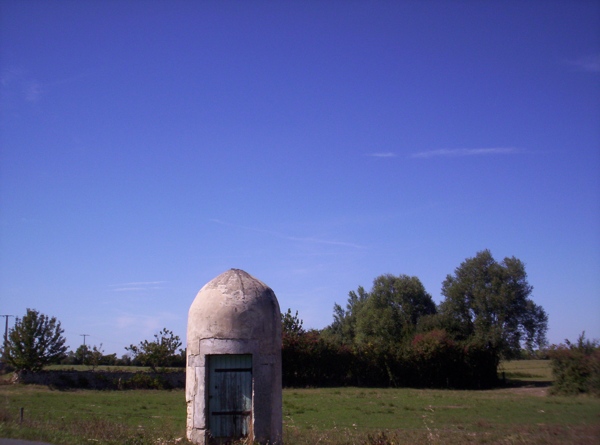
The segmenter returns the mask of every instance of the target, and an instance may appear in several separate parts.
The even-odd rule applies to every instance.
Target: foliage
[[[351,362],[351,369],[338,373],[338,385],[417,386],[467,388],[489,388],[497,383],[497,371],[500,360],[522,357],[525,350],[527,356],[534,357],[544,345],[548,319],[545,311],[531,300],[532,287],[528,283],[524,264],[514,257],[506,258],[499,264],[486,249],[473,257],[466,259],[443,283],[442,294],[446,297],[438,309],[418,278],[405,275],[381,275],[374,280],[372,289],[368,292],[362,287],[350,292],[345,309],[335,303],[332,324],[323,330],[313,344],[324,341],[332,354],[341,354],[340,362]],[[321,360],[314,356],[310,366],[318,366]],[[304,355],[315,349],[303,348]]]
[[[355,342],[360,345],[371,345],[376,344],[384,347],[388,347],[410,337],[413,333],[420,317],[426,315],[430,315],[436,313],[436,308],[431,296],[426,292],[424,287],[418,278],[405,275],[396,276],[388,274],[379,276],[374,280],[372,289],[357,315]]]
[[[552,368],[552,372],[555,380],[552,390],[552,394],[557,394],[574,395],[582,393],[589,393],[600,397],[600,345],[598,341],[585,339],[585,332],[578,337],[577,343],[572,343],[568,340],[565,340],[565,344],[551,347],[550,353]]]
[[[419,334],[414,337],[408,350],[409,359],[423,386],[432,387],[457,386],[456,381],[457,376],[455,370],[459,361],[458,358],[460,354],[459,347],[445,331],[441,330],[434,330],[423,334]],[[450,384],[451,379],[453,384]]]
[[[326,329],[325,335],[331,340],[340,344],[350,345],[363,348],[370,348],[375,347],[382,350],[394,349],[399,343],[410,338],[415,331],[418,322],[421,317],[428,315],[435,314],[436,308],[430,294],[426,292],[424,287],[418,278],[405,275],[396,276],[389,274],[378,276],[374,281],[371,291],[367,293],[361,285],[356,292],[350,291],[345,311],[337,303],[334,307],[334,323]]]
[[[496,356],[496,367],[500,359],[518,358],[523,347],[530,351],[545,344],[548,318],[542,307],[535,304],[530,298],[533,289],[528,282],[524,264],[515,257],[506,258],[499,264],[493,257],[488,249],[477,253],[475,257],[466,259],[455,271],[455,275],[448,275],[442,286],[442,293],[446,298],[440,306],[441,318],[446,329],[459,339],[481,348],[488,348]]]
[[[116,353],[108,354],[104,354],[102,347],[102,343],[98,346],[80,345],[75,352],[69,351],[61,361],[61,365],[70,365],[74,366],[79,365],[84,365],[91,366],[93,370],[100,366],[115,366],[119,364],[125,366],[131,364],[131,358],[124,354],[125,362],[117,358]]]
[[[158,368],[162,368],[172,366],[174,362],[178,360],[177,349],[182,345],[179,336],[174,335],[172,331],[165,328],[158,333],[154,335],[155,339],[154,341],[143,340],[138,346],[132,345],[126,348],[133,356],[133,361],[138,362],[145,366],[150,366],[154,372],[158,372]]]
[[[351,371],[353,362],[351,353],[347,348],[339,347],[323,340],[318,331],[312,330],[301,334],[283,336],[282,361],[282,377],[283,385],[287,387],[326,386],[332,386],[344,384],[348,375]]]
[[[64,356],[68,348],[64,345],[66,340],[62,335],[64,331],[55,317],[49,317],[35,310],[28,308],[23,318],[17,318],[14,326],[8,334],[7,357],[8,362],[17,370],[30,371],[38,371],[48,364],[59,363]]]
[[[74,364],[81,364],[89,366],[94,369],[100,365],[106,365],[111,359],[113,354],[108,356],[104,356],[104,352],[102,349],[102,343],[99,347],[95,345],[91,347],[84,345],[79,346],[75,353],[74,360]]]
[[[334,320],[331,326],[325,329],[323,333],[328,339],[338,344],[345,345],[353,345],[356,335],[356,323],[357,315],[360,309],[369,296],[363,287],[359,286],[356,292],[351,290],[348,295],[348,299],[345,310],[335,302],[334,307]]]
[[[122,389],[171,389],[172,385],[164,378],[159,375],[151,375],[144,373],[135,373],[131,378],[127,380],[122,383]]]
[[[301,335],[305,333],[303,326],[303,322],[298,316],[298,311],[295,312],[295,315],[292,315],[291,309],[289,307],[285,314],[281,314],[282,326],[282,330],[283,336],[296,336]]]
[[[86,364],[91,353],[91,352],[90,348],[86,345],[81,344],[77,349],[74,354],[73,359],[73,364]]]
[[[283,384],[287,387],[325,387],[330,386],[389,387],[489,388],[496,383],[496,369],[492,356],[487,348],[455,341],[446,331],[438,330],[414,335],[409,343],[392,348],[378,343],[351,347],[333,342],[319,332],[313,330],[299,334],[290,335],[284,331],[282,356]]]

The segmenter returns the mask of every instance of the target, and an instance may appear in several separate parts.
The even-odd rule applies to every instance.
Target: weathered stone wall
[[[185,388],[185,371],[159,373],[114,371],[76,371],[49,370],[37,372],[14,372],[13,383],[44,385],[61,389],[72,388],[97,389],[166,389]]]

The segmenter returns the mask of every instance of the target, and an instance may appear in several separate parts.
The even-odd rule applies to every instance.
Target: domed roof
[[[212,280],[200,289],[189,310],[188,323],[188,341],[206,338],[239,339],[251,339],[260,340],[281,338],[281,316],[278,302],[274,293],[269,287],[243,270],[235,269],[230,269]]]

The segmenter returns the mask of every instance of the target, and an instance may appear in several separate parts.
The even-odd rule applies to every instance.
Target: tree
[[[104,352],[102,349],[102,344],[99,346],[95,346],[91,347],[84,345],[79,346],[75,353],[75,363],[90,366],[93,370],[101,364],[104,364],[105,359]]]
[[[293,316],[290,307],[285,314],[281,313],[282,327],[282,331],[284,336],[296,336],[301,335],[305,333],[303,326],[303,322],[298,315],[298,310]]]
[[[90,348],[86,345],[80,345],[75,352],[75,356],[74,358],[75,364],[80,365],[85,364],[88,362],[91,352]]]
[[[125,347],[133,356],[134,361],[138,361],[145,366],[150,366],[155,373],[159,367],[173,366],[172,365],[176,358],[176,351],[182,344],[179,337],[173,334],[173,332],[165,328],[158,333],[154,335],[155,340],[151,342],[145,339],[139,346],[132,345]]]
[[[323,331],[324,337],[335,344],[350,346],[354,344],[356,333],[356,324],[357,314],[369,295],[362,286],[359,286],[356,292],[351,290],[348,295],[348,300],[345,309],[335,302],[334,307],[334,320],[332,324]]]
[[[414,333],[419,317],[436,313],[436,307],[430,294],[426,292],[424,287],[418,278],[414,276],[385,274],[378,277],[374,280],[372,289],[358,313],[356,327],[356,342],[363,345],[378,344],[383,346],[398,343],[410,337]]]
[[[542,307],[535,304],[530,298],[533,288],[528,282],[524,263],[514,257],[506,258],[499,264],[488,249],[477,253],[475,257],[466,259],[455,271],[454,275],[448,275],[442,286],[442,293],[446,298],[439,309],[448,331],[453,332],[457,339],[468,341],[481,347],[485,347],[492,352],[496,366],[501,358],[518,358],[522,348],[532,351],[534,347],[541,347],[545,344],[548,318]]]
[[[31,371],[39,371],[46,365],[59,362],[65,357],[68,348],[64,345],[66,340],[62,335],[64,331],[55,317],[50,317],[28,308],[23,318],[17,318],[14,326],[8,334],[7,361],[18,370]]]
[[[334,307],[334,323],[326,329],[326,337],[342,344],[364,347],[376,346],[387,350],[394,349],[403,341],[408,338],[414,333],[417,323],[421,317],[436,313],[436,307],[430,294],[426,292],[424,286],[416,276],[384,274],[374,279],[371,291],[367,293],[361,285],[356,292],[350,291],[345,311],[338,303]]]
[[[93,370],[100,365],[103,364],[104,357],[104,351],[102,348],[102,343],[98,346],[94,345],[90,351],[86,360],[83,364],[90,366]]]
[[[344,349],[324,340],[319,331],[313,329],[306,331],[303,327],[303,322],[299,317],[297,310],[294,315],[289,308],[286,313],[281,314],[283,331],[282,342],[282,377],[284,386],[318,386],[343,385],[346,381],[346,377],[352,365],[350,350]]]

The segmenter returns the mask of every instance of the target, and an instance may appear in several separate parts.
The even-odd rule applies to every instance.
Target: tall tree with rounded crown
[[[431,295],[427,293],[421,281],[416,276],[384,274],[374,279],[373,286],[358,313],[356,324],[356,342],[363,345],[376,344],[387,347],[396,345],[413,334],[420,317],[436,313],[436,307]]]
[[[448,329],[460,339],[473,342],[492,351],[498,363],[501,358],[516,358],[523,349],[532,350],[545,344],[548,319],[547,315],[541,306],[535,304],[531,299],[533,288],[528,282],[524,263],[515,257],[506,258],[498,264],[488,249],[477,253],[475,257],[466,259],[455,271],[454,275],[448,275],[442,286],[442,293],[446,298],[440,307],[440,312]]]

